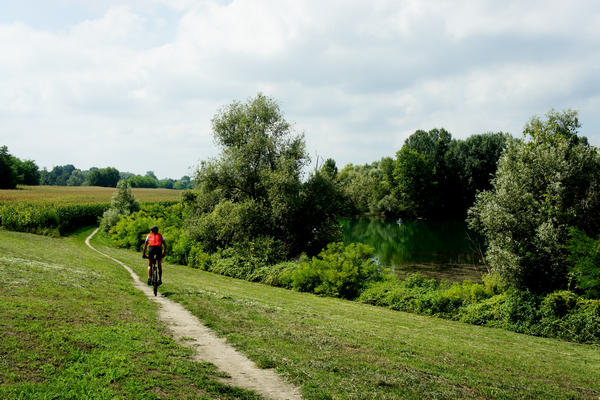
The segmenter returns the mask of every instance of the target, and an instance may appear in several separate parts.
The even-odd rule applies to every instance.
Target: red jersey
[[[154,234],[156,233],[151,232],[147,237],[146,239],[146,243],[150,246],[161,246],[164,240],[163,236],[159,233]]]

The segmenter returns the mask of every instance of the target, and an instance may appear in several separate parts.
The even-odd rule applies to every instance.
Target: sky
[[[541,1],[307,0],[136,0],[120,1],[98,0],[0,0],[0,143],[18,158],[35,160],[42,169],[70,163],[81,169],[110,166],[140,175],[152,169],[159,178],[192,175],[199,162],[220,155],[211,132],[211,120],[218,110],[234,101],[244,102],[260,92],[277,100],[287,121],[293,123],[295,132],[304,134],[312,162],[332,157],[340,168],[349,163],[362,164],[393,156],[416,129],[446,128],[456,139],[498,130],[520,137],[525,124],[534,115],[542,116],[551,109],[577,109],[582,126],[580,132],[595,146],[600,145],[600,1]]]

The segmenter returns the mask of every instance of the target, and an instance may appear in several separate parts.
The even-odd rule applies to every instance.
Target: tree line
[[[597,250],[600,246],[600,152],[578,133],[580,126],[576,110],[550,111],[544,118],[534,117],[526,124],[522,138],[514,138],[506,133],[484,133],[462,140],[454,139],[446,129],[418,130],[408,138],[395,156],[361,166],[347,165],[340,172],[332,158],[316,166],[306,179],[301,179],[302,169],[309,162],[302,135],[294,134],[283,117],[276,101],[260,94],[246,103],[235,102],[217,112],[212,122],[214,137],[221,150],[220,157],[202,163],[196,172],[197,190],[186,197],[189,213],[185,224],[188,236],[211,252],[255,240],[268,241],[289,258],[301,253],[316,254],[327,244],[341,239],[338,218],[345,215],[372,213],[404,218],[451,219],[467,217],[471,227],[483,235],[486,242],[486,263],[510,286],[539,293],[568,288],[593,296],[600,290],[600,257]]]
[[[323,166],[324,171],[336,180],[344,195],[344,213],[348,215],[365,214],[382,215],[390,217],[440,219],[464,219],[468,210],[472,205],[478,192],[490,189],[498,160],[504,149],[514,138],[506,133],[487,133],[473,135],[466,139],[453,139],[451,133],[443,129],[418,130],[407,139],[401,149],[397,151],[395,158],[385,157],[378,161],[363,165],[348,164],[338,173],[333,160],[327,160]]]
[[[43,185],[66,186],[89,186],[116,187],[119,180],[126,180],[131,187],[144,188],[193,189],[193,182],[189,176],[184,176],[177,180],[168,178],[164,179],[158,179],[153,171],[148,171],[144,176],[126,172],[121,172],[113,167],[99,168],[93,167],[88,170],[81,170],[70,164],[55,166],[49,171],[45,168],[41,170],[34,161],[30,160],[23,161],[9,153],[7,146],[1,146],[0,151],[0,189],[14,189],[18,185]]]
[[[561,337],[564,327],[578,325],[566,336],[582,341],[597,340],[600,318],[600,239],[600,152],[577,133],[580,126],[575,110],[551,111],[543,118],[533,117],[525,127],[522,139],[503,133],[486,133],[456,140],[445,129],[417,130],[394,155],[360,167],[350,164],[339,170],[331,158],[309,170],[304,136],[293,131],[275,100],[260,94],[244,103],[234,102],[220,109],[212,120],[213,136],[220,150],[219,156],[200,163],[195,175],[196,189],[184,192],[180,203],[166,207],[138,207],[124,182],[120,188],[120,205],[104,216],[103,227],[119,246],[138,248],[151,225],[159,225],[171,242],[169,260],[222,274],[305,291],[351,298],[358,296],[366,302],[494,326],[501,326],[522,332]],[[451,286],[413,277],[405,282],[384,278],[382,268],[371,268],[371,253],[367,248],[342,246],[339,217],[366,213],[405,218],[466,218],[472,229],[481,233],[486,243],[486,261],[491,270],[483,285],[467,282]]]

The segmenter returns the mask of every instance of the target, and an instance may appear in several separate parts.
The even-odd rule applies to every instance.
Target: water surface
[[[343,239],[346,244],[356,242],[368,244],[375,249],[375,254],[382,265],[391,267],[401,275],[413,271],[420,271],[426,275],[455,280],[469,279],[480,280],[481,274],[487,269],[482,265],[481,248],[481,239],[468,229],[465,221],[436,221],[414,220],[406,221],[386,220],[374,218],[360,218],[358,219],[345,219],[341,221],[343,229]]]

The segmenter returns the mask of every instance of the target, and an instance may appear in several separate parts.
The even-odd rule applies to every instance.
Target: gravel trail
[[[227,343],[225,339],[217,337],[214,332],[202,324],[200,320],[178,303],[174,302],[159,294],[155,297],[151,287],[141,282],[138,276],[130,267],[118,260],[94,248],[90,243],[90,239],[97,233],[98,228],[88,236],[85,242],[90,248],[119,264],[129,272],[133,279],[135,287],[143,292],[147,297],[160,305],[159,316],[167,325],[177,342],[194,350],[194,360],[211,363],[230,376],[230,378],[221,378],[223,382],[235,386],[256,391],[268,399],[279,400],[300,400],[301,396],[298,388],[282,380],[273,369],[260,369],[250,360]]]

